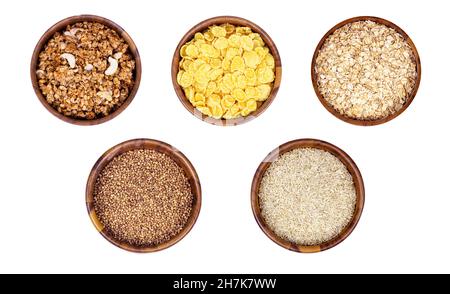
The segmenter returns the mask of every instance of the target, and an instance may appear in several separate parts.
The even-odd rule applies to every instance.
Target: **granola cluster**
[[[346,25],[338,29],[327,38],[320,51],[315,62],[315,70],[317,77],[319,91],[332,107],[345,116],[356,119],[365,120],[374,120],[386,117],[400,110],[407,100],[414,88],[417,76],[416,65],[412,49],[402,35],[387,26],[371,21],[358,21]]]
[[[93,22],[82,22],[67,26],[64,32],[58,32],[49,40],[44,49],[40,54],[38,68],[36,73],[39,81],[39,86],[48,103],[59,112],[66,116],[78,119],[93,119],[106,116],[115,111],[127,99],[134,84],[135,61],[125,40],[115,31],[102,24]]]

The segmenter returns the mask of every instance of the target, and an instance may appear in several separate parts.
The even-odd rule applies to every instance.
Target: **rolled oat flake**
[[[412,48],[401,34],[391,28],[373,21],[357,21],[344,25],[328,37],[322,46],[315,61],[314,71],[317,77],[317,85],[321,95],[340,114],[353,119],[364,120],[375,120],[384,118],[399,111],[407,101],[414,89],[417,77],[417,67]]]

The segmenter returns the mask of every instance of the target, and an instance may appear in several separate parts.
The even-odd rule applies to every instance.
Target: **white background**
[[[9,1],[2,5],[1,29],[0,112],[0,273],[356,273],[449,272],[450,256],[450,222],[448,113],[450,106],[448,10],[443,1],[292,1],[161,1],[69,1]],[[192,231],[176,245],[158,253],[142,254],[130,253],[113,246],[100,236],[91,223],[85,208],[85,184],[91,168],[100,155],[110,147],[125,140],[141,137],[162,140],[180,149],[193,163],[199,175],[203,191],[203,204],[199,218]],[[359,166],[366,184],[366,204],[359,224],[349,238],[333,249],[317,254],[294,253],[279,247],[264,235],[253,218],[250,203],[250,185],[257,166],[270,150],[289,140],[309,137],[329,141],[346,151]],[[143,73],[140,89],[131,105],[115,119],[102,125],[87,127],[71,125],[55,118],[40,104],[32,89],[29,73],[31,54],[39,38],[51,25],[66,17],[83,13],[104,16],[121,25],[133,38],[141,54]],[[173,51],[187,30],[204,19],[219,15],[233,15],[246,18],[261,26],[275,41],[282,58],[283,78],[278,96],[265,113],[251,122],[235,127],[218,127],[200,121],[184,109],[175,94],[171,81],[170,70]],[[326,31],[342,20],[359,15],[371,15],[386,18],[403,28],[415,42],[422,60],[423,74],[418,94],[408,110],[394,120],[383,125],[371,127],[354,126],[338,120],[325,110],[314,93],[310,78],[310,63],[315,47]]]

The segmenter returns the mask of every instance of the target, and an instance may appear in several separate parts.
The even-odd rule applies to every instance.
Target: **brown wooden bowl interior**
[[[131,103],[137,92],[140,83],[142,66],[139,53],[135,44],[131,38],[125,30],[112,21],[102,17],[93,15],[80,15],[69,17],[60,21],[47,30],[37,43],[33,53],[30,68],[30,72],[32,85],[36,94],[40,101],[48,111],[63,121],[77,125],[96,125],[111,120],[122,112]],[[128,97],[121,106],[107,116],[90,120],[86,119],[79,119],[66,116],[59,112],[49,104],[39,88],[38,79],[36,73],[39,62],[39,55],[46,45],[56,32],[62,32],[68,25],[72,25],[80,22],[95,22],[100,23],[116,31],[127,43],[135,61],[136,66],[134,74],[134,85]]]
[[[275,44],[268,34],[259,26],[245,19],[232,16],[220,16],[205,20],[196,25],[185,34],[179,43],[176,49],[173,57],[171,73],[173,86],[178,97],[185,108],[195,116],[204,121],[215,125],[226,126],[238,125],[249,121],[257,117],[267,109],[273,101],[278,91],[281,81],[281,77],[282,69],[280,56]],[[179,68],[179,63],[181,59],[180,50],[183,45],[192,39],[197,32],[202,32],[212,25],[217,25],[224,24],[228,23],[233,25],[250,27],[252,31],[260,34],[263,40],[273,56],[275,61],[275,78],[271,92],[267,100],[263,102],[258,102],[258,108],[246,117],[241,117],[233,119],[215,119],[203,114],[192,105],[187,98],[181,86],[177,82],[177,75]]]
[[[395,118],[407,109],[412,102],[417,93],[420,84],[421,76],[421,64],[418,52],[412,40],[400,27],[389,21],[381,18],[369,16],[359,16],[361,17],[356,17],[345,20],[339,23],[329,30],[322,38],[316,48],[312,59],[311,70],[311,76],[314,89],[317,96],[324,107],[332,114],[336,117],[344,121],[355,125],[368,126],[376,125],[385,123]],[[400,110],[385,117],[373,120],[362,120],[348,117],[340,113],[331,106],[319,91],[317,76],[315,72],[315,61],[324,43],[328,38],[331,35],[338,29],[350,23],[356,22],[358,21],[372,21],[386,26],[395,30],[401,35],[402,35],[412,49],[416,66],[417,75],[415,84],[413,90]]]
[[[251,203],[254,216],[258,224],[265,234],[273,241],[284,248],[297,252],[310,253],[323,251],[335,246],[348,237],[356,226],[360,218],[364,205],[365,193],[363,179],[357,166],[351,158],[343,151],[337,147],[329,143],[323,141],[312,139],[301,139],[288,142],[273,150],[263,161],[259,166],[254,176],[251,189]],[[259,190],[262,179],[266,171],[270,164],[278,159],[280,155],[298,148],[314,148],[324,150],[334,155],[345,165],[352,176],[355,185],[356,195],[356,207],[352,218],[348,225],[343,229],[341,233],[334,238],[321,244],[310,246],[299,245],[295,243],[286,240],[278,236],[269,228],[261,214],[259,199]]]
[[[148,139],[134,139],[119,144],[106,151],[97,161],[91,171],[87,182],[86,191],[86,205],[91,220],[96,228],[104,238],[113,244],[123,249],[134,252],[153,252],[168,248],[176,243],[186,236],[192,228],[198,217],[201,206],[201,188],[198,176],[193,166],[186,156],[175,148],[170,145],[160,141]],[[117,240],[108,233],[108,231],[100,221],[96,214],[94,207],[94,188],[97,178],[105,166],[114,158],[119,155],[128,151],[138,149],[149,149],[166,154],[172,158],[185,172],[192,190],[193,198],[193,205],[191,214],[185,226],[180,233],[168,241],[159,245],[146,247],[140,247],[132,245],[128,243]]]

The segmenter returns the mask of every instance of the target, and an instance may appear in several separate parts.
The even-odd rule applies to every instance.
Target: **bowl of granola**
[[[312,59],[311,72],[312,82],[317,96],[324,107],[337,118],[352,124],[366,126],[378,125],[392,120],[405,111],[411,104],[418,90],[421,77],[421,65],[418,52],[412,40],[400,27],[389,21],[381,18],[369,16],[362,16],[348,19],[336,25],[325,34],[317,46]]]
[[[57,23],[47,30],[36,45],[32,57],[30,71],[33,88],[40,101],[48,111],[63,121],[78,125],[96,125],[107,121],[117,116],[131,103],[138,89],[141,76],[141,62],[137,48],[130,36],[117,24],[105,18],[92,15],[80,15],[67,18]]]

